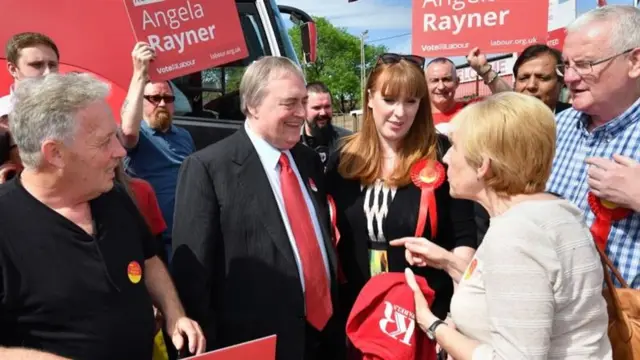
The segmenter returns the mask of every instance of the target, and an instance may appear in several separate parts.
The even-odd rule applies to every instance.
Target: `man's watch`
[[[443,321],[439,319],[437,319],[430,325],[426,332],[427,337],[431,340],[433,341],[436,340],[435,335],[436,328],[441,325],[445,325],[447,324]]]

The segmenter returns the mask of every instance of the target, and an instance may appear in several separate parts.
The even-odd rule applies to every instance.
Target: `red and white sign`
[[[150,77],[154,80],[166,80],[240,59],[245,58],[248,54],[238,14],[234,0],[124,0],[131,25],[137,40],[148,42],[156,51],[156,57],[150,69]]]
[[[243,343],[218,350],[191,357],[185,358],[182,360],[245,360],[249,359],[254,360],[275,360],[276,350],[276,343],[277,337],[275,334],[270,336]]]
[[[547,44],[549,47],[554,48],[560,51],[562,51],[566,34],[566,28],[559,28],[548,33]]]
[[[515,57],[511,57],[509,58],[488,62],[492,67],[493,71],[502,76],[512,74]],[[460,83],[474,82],[478,80],[477,74],[471,67],[467,66],[456,70],[458,79]]]
[[[413,0],[412,13],[412,53],[426,57],[465,55],[474,47],[480,47],[484,53],[500,53],[517,52],[530,45],[546,40],[549,7],[546,1],[514,0]]]

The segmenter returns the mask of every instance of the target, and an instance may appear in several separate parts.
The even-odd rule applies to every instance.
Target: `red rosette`
[[[601,199],[591,192],[588,192],[588,203],[592,212],[594,213],[595,219],[590,229],[597,246],[604,251],[606,248],[606,243],[608,239],[611,227],[613,221],[619,221],[629,216],[633,211],[606,200]]]
[[[434,190],[443,184],[446,176],[444,167],[438,160],[421,159],[412,166],[410,171],[413,184],[421,189],[425,189]]]
[[[590,207],[592,211],[596,217],[602,217],[611,221],[618,221],[623,219],[629,216],[633,212],[630,209],[619,206],[619,205],[603,199],[598,198],[596,195],[589,191],[588,196],[588,202]]]
[[[434,190],[442,185],[446,177],[444,167],[439,161],[426,159],[422,159],[415,163],[411,168],[410,173],[412,181],[421,191],[420,204],[415,234],[416,238],[423,236],[427,218],[430,220],[430,234],[432,239],[436,237],[438,221],[437,206]]]

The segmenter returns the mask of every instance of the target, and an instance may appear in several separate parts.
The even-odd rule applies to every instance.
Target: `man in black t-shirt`
[[[204,352],[205,342],[200,326],[186,317],[166,268],[156,255],[153,238],[144,220],[131,200],[122,189],[114,186],[114,170],[126,153],[117,137],[117,127],[105,100],[109,92],[107,85],[85,74],[52,74],[42,78],[23,81],[17,88],[10,126],[25,168],[19,176],[0,187],[0,359],[30,358],[57,359],[54,355],[75,359],[151,359],[155,326],[152,305],[156,305],[165,317],[169,334],[178,349],[188,347],[190,352]]]
[[[319,155],[323,164],[326,165],[330,155],[337,149],[340,144],[340,139],[351,134],[350,131],[332,124],[332,99],[330,91],[324,83],[320,82],[312,82],[307,84],[308,100],[306,108],[307,116],[302,131],[301,138],[301,142],[305,145],[315,150]]]

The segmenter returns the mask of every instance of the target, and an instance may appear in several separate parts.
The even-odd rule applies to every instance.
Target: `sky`
[[[294,6],[306,12],[310,15],[326,17],[335,26],[346,28],[349,33],[359,37],[362,32],[369,30],[365,43],[386,45],[390,52],[405,53],[411,53],[411,0],[361,0],[351,3],[346,0],[276,0],[278,4]],[[576,0],[577,15],[596,7],[597,0]],[[633,5],[633,0],[608,0],[608,4],[616,4]],[[452,58],[457,63],[464,63],[464,57]]]

